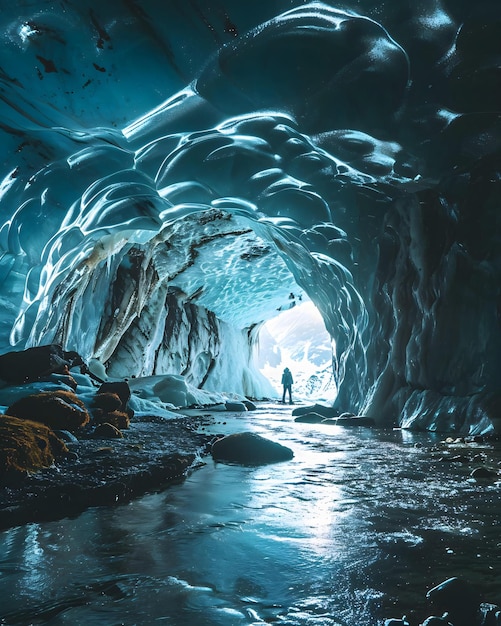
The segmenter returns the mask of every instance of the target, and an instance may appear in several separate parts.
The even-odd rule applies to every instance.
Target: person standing
[[[285,403],[286,392],[288,391],[289,397],[289,403],[293,405],[292,396],[292,389],[293,379],[291,371],[286,367],[283,372],[281,381],[283,386],[283,392],[282,403]]]

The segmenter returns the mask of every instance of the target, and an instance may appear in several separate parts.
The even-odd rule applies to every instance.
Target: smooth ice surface
[[[501,366],[499,219],[499,48],[501,21],[498,2],[437,0],[390,2],[351,0],[344,4],[277,0],[249,5],[236,0],[183,3],[133,3],[85,1],[58,5],[42,0],[17,6],[1,3],[0,93],[0,348],[4,351],[56,341],[102,363],[112,377],[180,375],[194,388],[263,397],[270,388],[255,368],[255,347],[261,324],[289,306],[289,292],[309,298],[318,307],[337,349],[333,370],[339,410],[368,414],[381,424],[475,433],[489,430],[499,408],[498,373]]]

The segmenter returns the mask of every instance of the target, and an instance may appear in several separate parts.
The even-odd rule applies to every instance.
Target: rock
[[[430,616],[423,622],[421,626],[452,626],[448,620],[442,617],[432,616]]]
[[[93,433],[93,437],[99,439],[123,438],[123,434],[120,430],[110,423],[105,422],[98,425],[95,429]]]
[[[224,412],[227,410],[226,405],[221,403],[222,404],[217,404],[211,405],[208,407],[207,408],[212,412]]]
[[[410,626],[409,622],[404,618],[400,619],[391,618],[386,620],[385,619],[384,626]]]
[[[312,412],[297,416],[294,420],[295,422],[302,423],[321,423],[325,418],[321,414]]]
[[[244,412],[248,411],[246,406],[243,402],[233,401],[228,401],[226,402],[225,403],[225,407],[227,411],[240,412]]]
[[[212,445],[211,452],[214,460],[245,465],[258,465],[279,462],[289,460],[293,458],[293,451],[287,447],[250,432],[245,432],[228,435],[216,440]]]
[[[94,422],[97,424],[109,423],[119,429],[125,429],[129,428],[130,424],[130,420],[128,414],[122,411],[113,411],[104,413],[98,410],[94,413]]]
[[[40,422],[55,430],[67,430],[71,432],[77,432],[90,422],[90,417],[82,401],[72,391],[56,390],[29,395],[17,401],[8,408],[6,413],[11,416]]]
[[[488,603],[481,603],[480,610],[482,615],[482,619],[481,626],[501,626],[501,611],[499,606],[494,604]]]
[[[78,444],[78,438],[72,433],[66,430],[59,429],[54,431],[57,437],[66,443]]]
[[[428,591],[426,596],[431,602],[433,606],[443,613],[447,613],[447,619],[455,626],[473,626],[478,623],[478,619],[481,599],[479,595],[475,589],[467,582],[454,576]]]
[[[64,442],[60,440],[48,426],[37,422],[6,415],[0,415],[0,483],[9,485],[17,483],[31,472],[53,465],[54,461],[66,457],[69,451]]]
[[[0,378],[11,384],[19,384],[37,380],[49,376],[54,373],[64,374],[68,375],[71,367],[84,365],[82,358],[74,351],[65,351],[60,345],[51,344],[43,346],[34,347],[21,351],[8,352],[0,356]]]
[[[120,396],[115,392],[99,392],[95,394],[92,403],[92,407],[102,409],[103,412],[110,412],[121,409],[123,405]]]
[[[131,391],[129,386],[127,382],[123,381],[118,381],[116,382],[104,382],[98,390],[96,394],[96,398],[95,401],[98,401],[97,398],[100,394],[116,394],[121,402],[121,406],[122,410],[126,410],[131,395]]]
[[[251,401],[247,399],[243,400],[243,402],[246,407],[248,411],[253,411],[257,409],[256,405]]]
[[[497,471],[488,468],[484,466],[480,467],[476,467],[470,474],[471,477],[477,480],[486,479],[490,480],[495,479],[498,477]]]
[[[100,424],[105,422],[111,424],[119,429],[124,429],[129,427],[130,423],[130,416],[134,413],[128,409],[126,410],[126,405],[124,405],[121,397],[116,392],[104,391],[96,394],[93,399],[92,404],[92,413],[95,423]],[[128,403],[127,391],[123,389],[122,396]],[[123,383],[117,383],[120,385]]]
[[[321,415],[325,418],[331,418],[339,416],[339,411],[333,408],[318,404],[307,407],[299,407],[293,410],[292,413],[293,416],[300,416],[309,413],[316,413]]]
[[[368,417],[360,416],[351,416],[343,417],[341,416],[336,418],[330,419],[326,419],[321,423],[333,424],[341,426],[371,427],[375,426],[375,422],[372,418]]]

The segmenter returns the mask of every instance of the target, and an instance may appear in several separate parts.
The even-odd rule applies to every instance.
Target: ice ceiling
[[[112,376],[182,373],[192,384],[256,395],[263,390],[252,369],[253,346],[261,323],[303,296],[313,299],[338,347],[334,367],[340,388],[338,409],[369,414],[382,423],[434,429],[486,431],[498,412],[500,359],[501,9],[498,0],[398,0],[348,0],[336,4],[271,0],[255,1],[227,0],[0,2],[2,45],[0,50],[1,128],[0,214],[1,350],[6,351],[54,341],[104,362]]]

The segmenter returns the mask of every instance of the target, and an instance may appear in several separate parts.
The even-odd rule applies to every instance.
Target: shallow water
[[[284,626],[373,626],[406,613],[414,625],[431,613],[425,599],[426,590],[451,576],[461,576],[478,586],[490,602],[501,603],[501,542],[498,519],[501,511],[501,484],[470,479],[471,465],[438,460],[443,453],[434,451],[438,440],[424,434],[293,423],[289,407],[263,405],[258,411],[241,415],[225,414],[205,430],[224,433],[251,430],[293,448],[293,461],[262,467],[239,467],[211,462],[191,473],[185,481],[122,506],[91,509],[73,519],[23,526],[0,533],[1,624],[124,625],[225,626],[274,623]],[[452,451],[466,455],[486,454],[490,462],[497,463],[497,450],[479,444]]]

